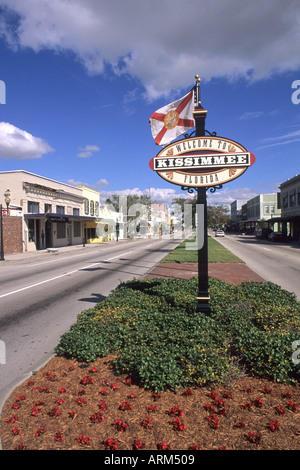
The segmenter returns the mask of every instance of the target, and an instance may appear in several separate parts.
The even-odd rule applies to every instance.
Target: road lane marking
[[[91,264],[63,274],[44,280],[19,289],[0,295],[0,299],[20,292],[36,287],[37,287],[46,283],[65,277],[83,270],[85,270],[100,264],[102,262],[110,261],[114,259],[119,258],[132,252],[134,250],[131,250],[131,251],[120,254],[108,259]]]

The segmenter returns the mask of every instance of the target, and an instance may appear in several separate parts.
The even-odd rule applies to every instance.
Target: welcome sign
[[[149,165],[151,169],[157,172],[157,174],[167,181],[174,184],[191,187],[203,187],[220,185],[235,179],[244,173],[249,166],[253,165],[255,161],[255,157],[253,153],[249,152],[241,145],[235,141],[217,136],[208,137],[204,136],[185,139],[174,142],[166,146],[154,157],[150,160]]]

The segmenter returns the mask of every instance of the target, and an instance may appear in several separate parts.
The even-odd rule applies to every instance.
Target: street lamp
[[[2,204],[0,204],[0,238],[1,236],[0,245],[0,261],[4,261],[4,254],[3,237],[3,213]]]
[[[4,192],[6,207],[7,205],[7,215],[9,215],[8,210],[9,212],[9,205],[11,201],[10,195],[11,197],[11,193],[10,189],[7,189],[5,193]]]
[[[0,245],[0,261],[4,261],[4,251],[3,232],[3,208],[1,203],[0,205],[0,238],[1,236]],[[6,206],[7,208],[7,214],[8,216],[9,206],[11,200],[10,198],[11,192],[8,188],[5,193],[4,192]]]

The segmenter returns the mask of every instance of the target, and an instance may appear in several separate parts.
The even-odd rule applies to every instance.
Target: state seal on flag
[[[178,123],[179,119],[179,115],[176,111],[172,110],[166,114],[166,115],[164,119],[164,125],[166,129],[173,129]]]

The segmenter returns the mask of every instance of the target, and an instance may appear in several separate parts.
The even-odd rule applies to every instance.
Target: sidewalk
[[[5,261],[12,261],[30,259],[43,257],[51,257],[59,254],[83,250],[89,250],[94,248],[98,248],[102,246],[112,245],[124,243],[128,240],[126,239],[119,239],[119,241],[114,240],[105,242],[98,243],[94,243],[82,245],[83,244],[77,245],[72,245],[63,247],[44,249],[42,250],[28,251],[20,253],[16,253],[4,254]]]
[[[243,263],[209,263],[208,268],[208,276],[219,279],[219,280],[232,283],[236,285],[242,282],[247,281],[264,282],[266,281],[262,278]],[[184,279],[188,279],[198,275],[198,263],[159,263],[144,277],[149,278],[162,277],[167,279],[175,277]]]

